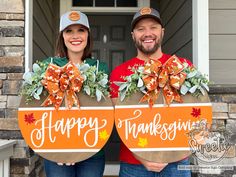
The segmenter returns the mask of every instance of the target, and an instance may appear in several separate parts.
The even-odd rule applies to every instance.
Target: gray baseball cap
[[[62,31],[69,26],[75,24],[79,24],[84,26],[89,29],[90,29],[88,20],[87,16],[83,13],[79,11],[72,11],[68,12],[62,15],[60,21],[60,32]]]
[[[135,14],[131,23],[132,32],[134,28],[138,21],[144,18],[145,18],[149,17],[154,19],[159,23],[160,23],[163,28],[163,25],[160,17],[160,13],[156,10],[152,8],[146,7],[144,7],[141,9],[136,13]]]

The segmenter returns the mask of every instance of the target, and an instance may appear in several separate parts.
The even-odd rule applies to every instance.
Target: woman
[[[78,11],[71,11],[73,12],[68,12],[62,15],[60,21],[60,31],[57,42],[56,47],[56,57],[47,59],[46,62],[52,62],[59,66],[63,66],[69,61],[71,61],[75,64],[79,64],[86,63],[90,65],[98,65],[98,70],[103,70],[104,72],[108,72],[107,65],[94,59],[91,59],[91,53],[92,43],[89,24],[88,19],[86,15]],[[44,164],[46,175],[48,177],[102,177],[105,164],[105,160],[104,153],[105,152],[101,151],[92,157],[86,160],[79,162],[75,163],[67,164],[56,163],[45,159]]]

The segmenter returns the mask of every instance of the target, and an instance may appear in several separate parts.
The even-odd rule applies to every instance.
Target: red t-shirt
[[[112,82],[117,81],[124,81],[124,76],[128,76],[132,74],[132,72],[130,69],[130,68],[144,65],[145,62],[142,60],[137,58],[133,58],[129,60],[118,66],[111,72],[110,78],[111,86],[110,84],[111,90],[111,98],[117,98],[118,96],[118,91],[119,87],[115,84]],[[120,160],[127,163],[132,164],[140,164],[140,162],[135,158],[130,150],[121,142],[120,153]],[[172,56],[164,53],[163,54],[161,58],[159,58],[159,61],[163,64]],[[192,63],[188,60],[183,58],[179,58],[181,62],[187,62],[191,67],[192,65]]]

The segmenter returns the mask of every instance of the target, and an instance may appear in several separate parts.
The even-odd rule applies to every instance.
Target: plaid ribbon
[[[158,60],[151,59],[146,62],[144,68],[144,74],[143,78],[142,78],[147,89],[147,91],[143,97],[141,98],[140,102],[148,101],[150,107],[152,107],[155,102],[158,98],[160,92],[162,89],[162,91],[166,104],[169,105],[174,101],[179,102],[183,102],[181,97],[178,92],[178,91],[185,80],[186,76],[186,73],[182,72],[184,68],[184,66],[178,58],[174,55],[167,60],[167,61],[164,65]]]
[[[52,64],[49,64],[44,77],[42,81],[44,88],[48,90],[49,95],[42,104],[41,106],[48,106],[53,104],[56,110],[57,109],[58,109],[62,103],[62,102],[65,96],[65,102],[66,106],[70,109],[74,105],[80,106],[78,98],[75,92],[79,92],[82,86],[84,80],[80,73],[78,69],[72,62],[68,62],[64,67],[60,67],[56,65]]]

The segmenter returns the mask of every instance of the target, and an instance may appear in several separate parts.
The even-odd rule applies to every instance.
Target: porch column
[[[208,0],[192,0],[192,6],[193,12],[192,16],[193,22],[193,63],[202,73],[207,75],[209,79],[209,15]]]

